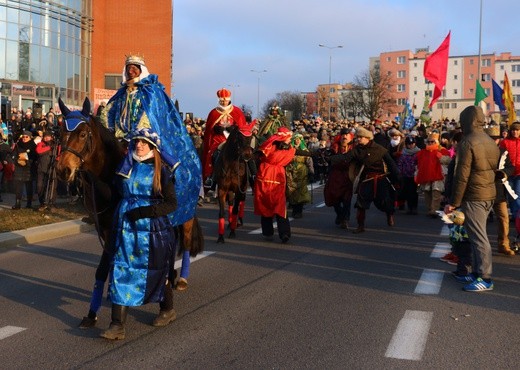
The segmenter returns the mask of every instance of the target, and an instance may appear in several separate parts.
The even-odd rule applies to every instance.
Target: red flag
[[[435,85],[433,96],[429,106],[431,108],[436,100],[440,97],[443,89],[446,83],[449,53],[450,38],[451,32],[450,31],[440,46],[431,54],[426,58],[424,66],[424,77]]]

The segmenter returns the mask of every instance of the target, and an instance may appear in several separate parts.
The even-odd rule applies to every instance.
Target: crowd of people
[[[200,207],[206,194],[215,190],[214,165],[231,126],[250,127],[255,160],[248,163],[254,197],[254,214],[259,216],[263,237],[273,239],[275,219],[281,243],[287,243],[292,235],[288,212],[296,219],[303,217],[305,205],[312,202],[313,191],[309,191],[308,184],[322,185],[326,206],[334,208],[334,224],[347,231],[350,227],[351,209],[355,209],[355,234],[366,232],[366,213],[372,204],[385,215],[387,226],[394,227],[396,211],[401,210],[404,215],[418,215],[419,200],[423,198],[426,217],[436,218],[441,210],[457,221],[450,234],[453,250],[441,259],[458,267],[453,276],[464,285],[466,291],[493,290],[491,246],[485,229],[493,211],[497,218],[498,252],[510,256],[516,255],[509,240],[510,219],[518,221],[520,181],[520,122],[503,126],[486,120],[480,107],[470,106],[461,113],[459,120],[435,122],[426,126],[419,122],[411,129],[403,129],[398,122],[328,122],[311,118],[287,122],[279,106],[274,104],[263,121],[252,121],[251,114],[231,104],[231,92],[225,88],[217,91],[218,104],[204,120],[188,117],[183,121],[155,75],[149,73],[142,57],[130,56],[125,60],[124,85],[99,113],[101,122],[128,144],[127,154],[117,171],[116,183],[119,202],[115,218],[108,294],[112,304],[112,320],[109,328],[100,335],[108,339],[124,339],[127,307],[158,302],[161,309],[152,324],[156,326],[166,326],[177,317],[173,306],[174,275],[172,271],[172,261],[177,239],[172,227],[183,222],[194,195]],[[7,124],[1,122],[0,153],[3,181],[12,180],[16,200],[12,210],[20,210],[24,191],[27,200],[26,207],[31,209],[35,184],[40,210],[53,205],[58,181],[50,181],[51,171],[59,156],[59,132],[64,118],[50,111],[37,123],[29,110],[24,113],[15,111]],[[178,290],[186,290],[189,271],[189,251],[184,251]],[[91,307],[94,321],[104,287],[104,281],[96,281]],[[135,235],[139,238],[140,255],[136,256]],[[156,256],[153,267],[146,258]],[[175,181],[179,172],[185,183]]]

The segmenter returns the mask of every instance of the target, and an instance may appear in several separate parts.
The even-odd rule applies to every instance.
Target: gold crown
[[[143,56],[138,53],[134,54],[134,53],[129,54],[131,55],[125,55],[126,59],[125,60],[125,65],[133,64],[138,65],[145,66],[145,61],[144,56]]]

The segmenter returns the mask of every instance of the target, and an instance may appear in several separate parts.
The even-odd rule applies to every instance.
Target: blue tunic
[[[116,212],[119,216],[116,222],[115,237],[115,245],[116,251],[110,276],[109,298],[113,303],[125,306],[139,306],[151,302],[158,302],[162,300],[166,280],[168,276],[170,260],[175,250],[175,236],[173,228],[168,216],[164,216],[153,218],[143,218],[133,222],[124,216],[127,211],[139,207],[147,206],[161,202],[152,193],[153,172],[154,168],[153,162],[140,162],[134,161],[129,179],[121,176],[120,189],[122,197]]]

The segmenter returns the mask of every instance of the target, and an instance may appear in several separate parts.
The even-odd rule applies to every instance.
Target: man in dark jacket
[[[356,130],[357,144],[353,149],[345,154],[337,156],[333,161],[342,160],[353,163],[357,168],[357,175],[353,185],[354,192],[357,192],[357,198],[354,207],[358,210],[356,215],[358,226],[352,233],[361,233],[365,231],[365,222],[366,212],[372,202],[380,210],[386,213],[387,217],[387,223],[390,227],[394,225],[394,212],[395,189],[392,184],[398,183],[398,169],[387,149],[374,142],[374,136],[371,132],[361,127]]]
[[[445,213],[448,214],[461,207],[465,215],[465,227],[469,237],[473,255],[471,282],[464,286],[463,290],[473,292],[492,290],[494,286],[491,279],[492,269],[492,252],[486,229],[486,222],[493,205],[496,196],[495,179],[495,172],[498,167],[500,152],[494,141],[484,131],[485,117],[481,108],[476,106],[469,106],[460,113],[460,120],[463,133],[463,137],[458,146],[452,192],[450,203],[445,206]]]

